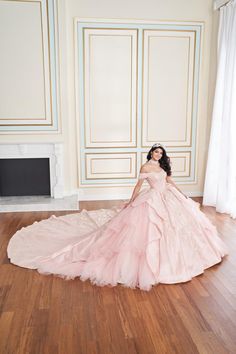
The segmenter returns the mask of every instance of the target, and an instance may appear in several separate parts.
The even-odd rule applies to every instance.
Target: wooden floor
[[[216,213],[214,208],[202,207],[203,211],[217,227],[222,238],[230,247],[230,254],[222,263],[207,270],[201,275],[186,283],[171,285],[157,285],[149,292],[125,288],[121,286],[113,287],[98,287],[91,285],[89,281],[83,282],[79,279],[66,281],[57,277],[40,275],[37,271],[25,269],[9,264],[6,254],[7,244],[12,235],[20,228],[54,215],[64,215],[73,212],[41,212],[1,213],[0,218],[0,354],[23,353],[74,354],[78,353],[87,354],[152,354],[176,353],[185,354],[198,353],[202,354],[209,353],[213,354],[236,353],[236,221],[223,214]],[[115,203],[98,202],[93,204],[86,202],[80,208],[94,209],[102,207],[109,207]]]

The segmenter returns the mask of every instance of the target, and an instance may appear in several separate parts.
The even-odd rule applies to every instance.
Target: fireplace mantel
[[[64,194],[63,158],[63,143],[20,143],[16,144],[0,144],[0,159],[21,158],[49,158],[50,173],[51,197],[58,198],[63,198]]]

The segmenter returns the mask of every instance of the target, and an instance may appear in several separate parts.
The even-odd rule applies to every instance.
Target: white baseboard
[[[198,191],[194,192],[195,191],[191,192],[186,192],[185,194],[190,197],[203,197],[203,193],[201,192],[196,192]]]

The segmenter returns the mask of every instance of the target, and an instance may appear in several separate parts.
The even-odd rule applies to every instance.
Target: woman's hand
[[[129,201],[124,203],[123,206],[123,208],[125,208],[129,206],[132,202],[130,199]]]

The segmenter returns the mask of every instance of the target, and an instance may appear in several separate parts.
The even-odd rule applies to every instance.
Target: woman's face
[[[161,160],[161,158],[163,154],[163,152],[161,148],[159,148],[155,149],[152,153],[152,157],[154,161],[155,159],[157,162],[160,158]]]

